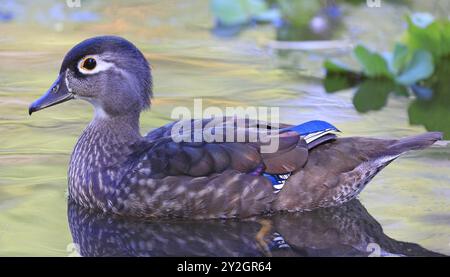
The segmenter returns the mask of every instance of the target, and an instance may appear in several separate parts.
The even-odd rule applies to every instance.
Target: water
[[[45,91],[56,77],[63,56],[73,45],[87,37],[108,33],[124,36],[135,43],[152,63],[155,84],[153,108],[141,116],[142,133],[170,121],[170,111],[177,106],[193,106],[193,97],[204,97],[204,105],[227,106],[259,105],[280,107],[282,122],[297,123],[312,119],[320,119],[332,122],[348,136],[369,136],[397,138],[426,131],[423,126],[409,124],[407,107],[414,100],[403,97],[390,96],[383,110],[359,114],[352,104],[354,88],[328,95],[322,85],[322,58],[333,56],[347,57],[348,49],[287,53],[281,53],[267,46],[275,37],[274,27],[266,26],[245,30],[236,38],[222,39],[210,34],[213,20],[206,1],[133,1],[126,4],[116,1],[83,3],[82,10],[93,14],[73,16],[76,10],[65,7],[53,8],[59,1],[46,1],[28,6],[19,1],[15,8],[16,19],[0,23],[0,196],[0,256],[66,256],[76,254],[76,248],[83,254],[150,255],[292,255],[297,256],[320,255],[386,255],[390,253],[406,255],[431,255],[435,252],[450,255],[450,146],[435,146],[423,151],[406,154],[382,171],[360,195],[360,200],[338,208],[297,215],[281,215],[263,219],[257,218],[245,221],[211,221],[207,223],[179,222],[137,222],[91,214],[70,206],[70,221],[68,215],[66,174],[69,156],[77,138],[92,116],[92,108],[86,103],[73,101],[27,116],[28,105]],[[384,5],[383,10],[369,10],[362,7],[348,8],[345,23],[349,26],[341,37],[363,42],[381,50],[388,50],[401,33],[401,19],[396,16],[412,7]],[[109,247],[97,235],[106,223],[113,242]],[[276,247],[277,235],[289,246],[281,249]],[[361,16],[366,19],[363,24],[355,24]],[[95,231],[87,232],[89,222]],[[186,239],[188,247],[180,247]]]

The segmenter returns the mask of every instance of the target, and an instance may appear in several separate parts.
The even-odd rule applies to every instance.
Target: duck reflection
[[[287,214],[279,214],[267,217],[239,220],[196,221],[188,220],[154,220],[150,221],[134,220],[94,212],[69,201],[68,216],[71,233],[80,256],[440,256],[441,254],[430,251],[412,243],[397,241],[384,234],[381,226],[367,211],[358,200],[353,200],[342,206],[316,210],[311,212]]]

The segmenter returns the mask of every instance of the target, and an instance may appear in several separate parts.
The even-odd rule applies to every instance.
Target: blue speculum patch
[[[340,132],[336,127],[329,123],[324,121],[318,120],[312,120],[314,121],[309,121],[299,125],[287,128],[281,129],[281,131],[293,131],[298,133],[303,136],[308,135],[314,133],[328,131],[332,130],[333,131]]]
[[[312,120],[299,125],[287,128],[281,129],[282,132],[291,131],[296,132],[305,138],[306,142],[309,143],[331,132],[340,132],[336,127],[329,123],[324,121],[318,120]],[[271,181],[274,193],[278,193],[283,187],[288,178],[291,176],[291,172],[287,172],[282,174],[273,174],[263,173],[263,175]]]

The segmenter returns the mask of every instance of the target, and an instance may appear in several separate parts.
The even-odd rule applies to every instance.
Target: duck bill
[[[74,95],[68,90],[63,78],[60,74],[57,79],[46,93],[38,99],[33,102],[29,107],[29,116],[34,112],[65,102],[74,98]]]

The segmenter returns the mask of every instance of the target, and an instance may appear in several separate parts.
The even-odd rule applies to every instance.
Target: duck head
[[[112,36],[101,36],[87,39],[74,47],[67,53],[62,63],[58,77],[48,91],[41,97],[32,103],[29,108],[29,114],[45,108],[65,102],[72,99],[82,99],[88,101],[95,107],[96,115],[111,117],[125,115],[129,113],[138,113],[149,106],[152,93],[152,80],[150,66],[141,52],[130,42],[120,37]]]

